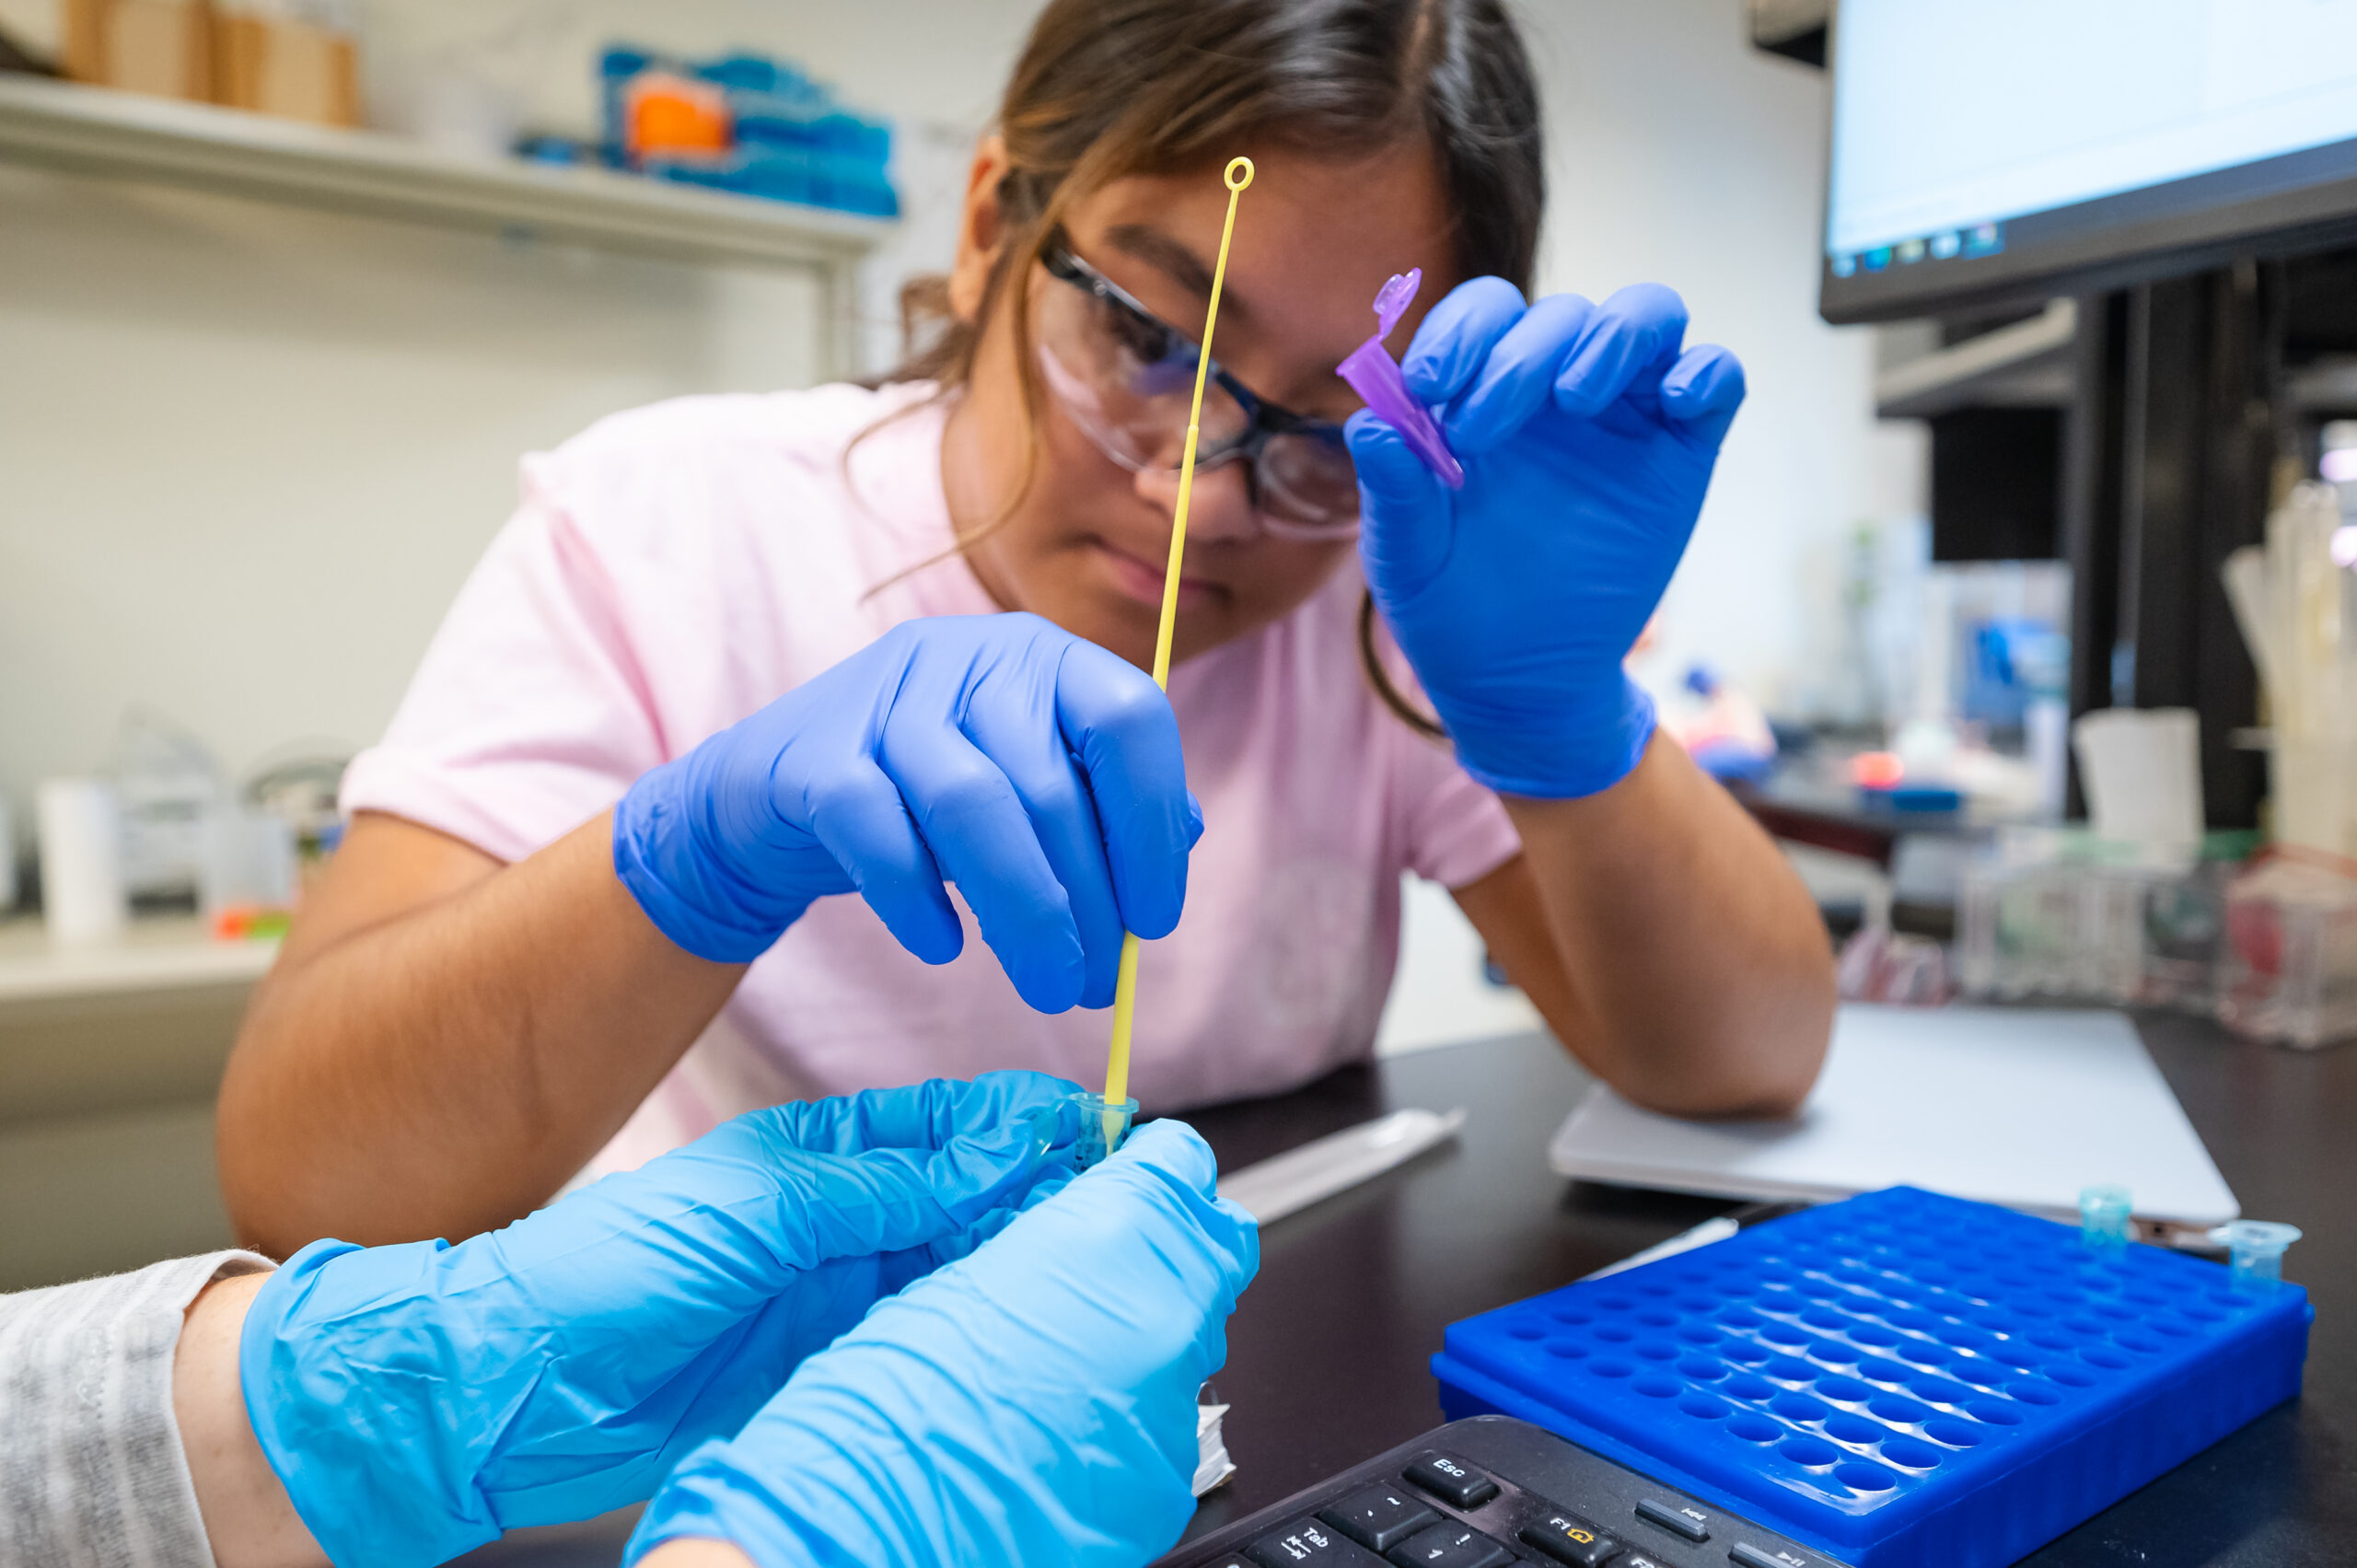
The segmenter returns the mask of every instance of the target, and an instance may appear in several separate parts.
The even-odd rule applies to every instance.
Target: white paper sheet
[[[2137,1216],[2185,1224],[2214,1225],[2238,1216],[2240,1208],[2126,1016],[2107,1011],[1991,1008],[1919,1009],[1853,1005],[1841,1008],[1827,1068],[1799,1117],[1788,1121],[1707,1122],[1679,1121],[1639,1109],[1600,1085],[1573,1111],[1550,1145],[1550,1165],[1563,1175],[1617,1184],[1761,1199],[1828,1200],[1902,1183],[2055,1216],[2075,1216],[2077,1195],[2084,1186],[2113,1182],[2131,1189]]]

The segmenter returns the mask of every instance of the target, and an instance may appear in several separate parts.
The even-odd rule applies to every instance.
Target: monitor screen
[[[1833,111],[1822,296],[1825,316],[1836,321],[1916,315],[2215,264],[2239,250],[2357,238],[2357,0],[1840,0],[1833,35]]]

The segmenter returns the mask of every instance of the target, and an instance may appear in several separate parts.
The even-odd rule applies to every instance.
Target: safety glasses
[[[1060,405],[1107,457],[1132,471],[1176,470],[1181,460],[1200,349],[1194,341],[1161,319],[1060,242],[1052,240],[1040,258],[1051,277],[1065,286],[1046,290],[1035,311],[1041,373]],[[1346,540],[1359,528],[1359,492],[1341,424],[1300,415],[1258,396],[1213,360],[1206,380],[1196,462],[1198,470],[1247,461],[1255,513],[1272,536],[1307,541]]]

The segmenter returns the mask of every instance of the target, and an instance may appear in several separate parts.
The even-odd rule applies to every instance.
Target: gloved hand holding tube
[[[809,1361],[740,1433],[690,1455],[644,1515],[625,1562],[635,1563],[668,1541],[693,1539],[731,1542],[760,1568],[840,1568],[879,1563],[970,1568],[1136,1568],[1173,1545],[1192,1512],[1197,1388],[1225,1360],[1225,1321],[1258,1268],[1258,1231],[1248,1214],[1214,1195],[1215,1166],[1209,1148],[1185,1125],[1164,1120],[1139,1130],[1106,1162],[1053,1191],[1043,1182],[1017,1218],[989,1244],[881,1304],[854,1330]]]
[[[1621,663],[1661,598],[1691,534],[1722,440],[1745,393],[1742,367],[1724,348],[1682,346],[1688,313],[1677,295],[1655,285],[1621,289],[1599,306],[1566,294],[1527,305],[1514,285],[1492,276],[1457,287],[1422,320],[1401,366],[1410,392],[1439,411],[1447,444],[1466,472],[1461,490],[1438,479],[1395,429],[1367,410],[1353,415],[1346,429],[1362,491],[1361,556],[1375,599],[1473,776],[1501,793],[1549,799],[1595,795],[1633,769],[1654,730],[1653,704],[1624,673]]]
[[[746,962],[764,952],[817,897],[858,891],[907,949],[933,964],[957,957],[964,935],[944,884],[954,880],[1023,1000],[1045,1013],[1111,1002],[1124,927],[1150,939],[1175,928],[1184,899],[1188,853],[1202,831],[1201,815],[1187,789],[1176,717],[1150,678],[1115,655],[1029,613],[922,619],[899,625],[867,647],[633,784],[615,811],[612,846],[617,872],[651,920],[681,948],[715,962]]]
[[[1009,1223],[1025,1199],[1069,1179],[1069,1150],[1042,1150],[1030,1111],[1055,1104],[1075,1086],[1038,1073],[994,1073],[970,1084],[945,1081],[750,1112],[635,1171],[609,1177],[504,1229],[465,1240],[359,1249],[331,1240],[306,1247],[263,1283],[246,1316],[238,1349],[244,1400],[255,1435],[305,1525],[336,1563],[425,1568],[524,1525],[581,1519],[648,1496],[680,1458],[706,1439],[737,1431],[799,1365],[903,1286],[961,1257]]]

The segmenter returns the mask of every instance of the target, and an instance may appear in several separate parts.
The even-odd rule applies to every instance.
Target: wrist
[[[442,1396],[468,1386],[443,1360],[448,1348],[437,1335],[411,1333],[385,1306],[430,1293],[434,1260],[450,1250],[443,1242],[401,1243],[370,1249],[326,1238],[297,1250],[256,1290],[238,1335],[239,1383],[254,1435],[296,1512],[333,1562],[425,1568],[494,1539],[502,1533],[476,1476],[475,1433]],[[368,1354],[351,1354],[354,1342],[366,1342]]]
[[[242,1329],[253,1301],[270,1276],[260,1272],[215,1279],[187,1307],[171,1372],[174,1412],[192,1482],[215,1562],[222,1568],[308,1568],[328,1560],[296,1512],[280,1478],[272,1468],[250,1422],[241,1385],[239,1352]]]
[[[1463,768],[1473,779],[1502,796],[1540,799],[1576,799],[1601,794],[1628,777],[1643,757],[1657,723],[1652,699],[1616,665],[1608,679],[1596,682],[1585,699],[1538,705],[1516,703],[1457,703],[1434,693]]]
[[[828,1532],[806,1532],[768,1482],[794,1475],[800,1467],[767,1453],[761,1465],[742,1464],[731,1442],[708,1443],[679,1464],[648,1505],[624,1551],[623,1568],[687,1568],[714,1548],[725,1548],[730,1562],[750,1563],[755,1568],[807,1568],[809,1564],[855,1562],[849,1541],[838,1541]],[[749,1426],[760,1426],[769,1412],[756,1415]]]
[[[640,1559],[644,1568],[753,1568],[752,1560],[740,1549],[729,1541],[709,1538],[681,1537],[667,1540]]]
[[[611,848],[614,871],[647,919],[674,944],[693,956],[719,963],[747,963],[765,953],[808,905],[808,896],[784,896],[735,874],[714,836],[698,832],[696,794],[706,786],[694,766],[702,749],[642,775],[614,809]]]

